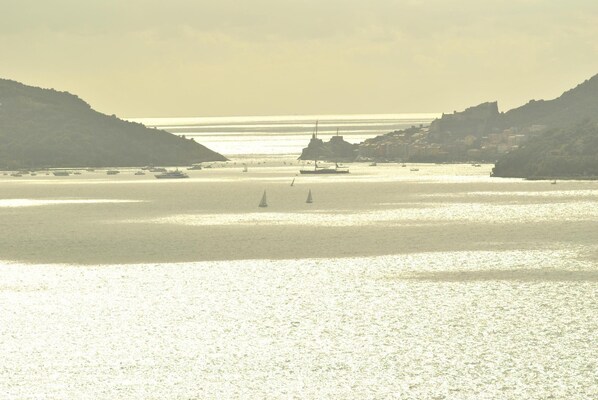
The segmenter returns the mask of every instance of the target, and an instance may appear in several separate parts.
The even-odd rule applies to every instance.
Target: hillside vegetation
[[[493,170],[493,176],[503,177],[544,178],[548,179],[557,178],[598,178],[598,124],[587,120],[570,128],[556,129],[547,132],[541,136],[529,141],[526,145],[506,155],[497,161]]]
[[[503,128],[516,127],[524,127],[532,125],[544,125],[555,128],[563,128],[570,127],[585,120],[589,120],[598,121],[598,75],[596,75],[573,88],[567,91],[557,98],[552,100],[533,100],[522,106],[511,110],[503,114],[500,122]]]
[[[70,93],[27,86],[14,81],[0,79],[0,168],[11,169],[53,167],[85,167],[163,165],[186,165],[197,162],[226,160],[225,157],[193,141],[176,136],[162,130],[150,129],[140,124],[126,121],[94,111],[87,103]]]
[[[502,118],[502,126],[514,126],[521,127],[533,125],[544,125],[550,128],[544,133],[530,140],[521,147],[510,152],[498,160],[493,171],[493,176],[504,177],[539,178],[598,178],[598,74],[555,99],[547,101],[532,101],[523,106],[505,113]]]
[[[444,115],[433,121],[429,127],[414,127],[369,139],[359,145],[359,157],[386,160],[421,162],[496,162],[493,176],[531,178],[598,178],[598,150],[598,74],[552,100],[533,100],[522,106],[503,113],[499,112],[497,102],[486,102],[459,112]]]

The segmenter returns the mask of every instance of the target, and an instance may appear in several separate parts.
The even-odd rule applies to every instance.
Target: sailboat
[[[267,199],[266,192],[264,189],[264,192],[260,202],[258,206],[261,208],[267,207]]]
[[[306,202],[307,203],[311,204],[312,202],[313,204],[313,201],[311,189],[310,188]]]
[[[302,174],[340,174],[349,173],[348,168],[341,167],[335,162],[335,168],[326,167],[322,167],[318,166],[317,152],[314,159],[314,169],[301,169],[300,172]],[[318,127],[318,122],[317,120],[314,132],[312,135],[312,140],[317,139]],[[337,134],[338,136],[338,129]]]

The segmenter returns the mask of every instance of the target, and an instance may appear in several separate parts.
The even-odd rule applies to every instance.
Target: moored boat
[[[178,179],[189,178],[189,176],[185,173],[176,169],[178,170],[164,172],[160,174],[154,176],[158,179]]]
[[[335,163],[335,167],[322,167],[317,165],[317,163],[314,163],[314,169],[304,169],[300,170],[300,174],[349,174],[349,169],[345,167],[342,167]]]
[[[302,174],[345,174],[349,173],[349,169],[345,167],[339,166],[338,163],[335,163],[335,167],[322,167],[318,165],[318,156],[317,151],[314,156],[314,169],[301,169],[299,172]],[[312,135],[312,140],[317,139],[318,127],[318,121],[316,121],[314,132]],[[337,133],[338,136],[338,130]]]

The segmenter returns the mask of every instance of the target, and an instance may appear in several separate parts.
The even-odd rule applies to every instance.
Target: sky
[[[0,0],[0,77],[77,94],[99,111],[124,117],[157,117],[450,112],[488,101],[498,101],[502,112],[526,103],[531,99],[551,99],[598,73],[598,0],[587,0],[162,0]]]

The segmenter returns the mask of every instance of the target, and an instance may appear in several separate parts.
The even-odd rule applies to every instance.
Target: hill
[[[430,141],[436,143],[451,143],[458,139],[471,135],[479,137],[498,131],[502,124],[501,119],[505,115],[498,112],[498,102],[487,102],[476,106],[470,107],[461,112],[455,112],[452,114],[443,114],[442,117],[433,121],[430,126]]]
[[[548,127],[547,131],[531,138],[520,146],[506,154],[497,161],[493,170],[493,176],[502,177],[517,177],[534,179],[545,178],[590,178],[594,179],[598,177],[598,74],[553,100],[545,101],[531,101],[525,105],[505,113],[502,118],[502,127],[510,126],[523,127],[534,125]]]
[[[571,89],[565,92],[558,98],[551,100],[533,100],[522,106],[511,110],[503,114],[500,121],[502,128],[519,127],[527,127],[533,125],[543,125],[553,128],[561,128],[570,127],[584,120],[589,120],[598,121],[598,74]]]
[[[302,150],[302,153],[298,159],[301,160],[315,160],[337,162],[351,162],[356,158],[358,145],[349,143],[344,140],[343,136],[336,135],[331,137],[329,141],[325,142],[321,139],[317,138],[314,133],[307,147]]]
[[[593,137],[598,134],[592,124],[598,122],[598,74],[552,100],[533,100],[522,106],[503,113],[499,112],[497,102],[486,102],[463,111],[446,114],[432,122],[429,127],[414,127],[400,131],[391,132],[365,141],[359,145],[359,157],[363,158],[419,162],[494,162],[499,159],[494,175],[526,177],[533,176],[586,176],[594,174],[591,160],[587,153],[598,153],[598,145]],[[579,149],[581,142],[588,148]]]
[[[225,161],[225,157],[193,141],[176,136],[162,130],[150,129],[141,124],[126,121],[94,111],[88,104],[76,96],[66,92],[28,86],[11,80],[0,79],[0,167],[9,169],[55,167],[86,167],[164,165],[177,166],[206,161]]]
[[[430,132],[434,141],[442,143],[453,139],[470,135],[479,137],[513,128],[521,130],[534,126],[543,126],[547,128],[561,128],[570,127],[586,119],[598,121],[598,74],[567,91],[557,98],[552,100],[531,100],[527,104],[503,113],[499,113],[497,102],[484,103],[453,114],[443,114],[442,118],[433,121],[430,127]]]
[[[585,121],[568,128],[553,129],[531,140],[522,147],[507,154],[496,162],[492,175],[498,177],[518,177],[532,179],[544,179],[565,178],[598,179],[598,123],[586,119]]]

